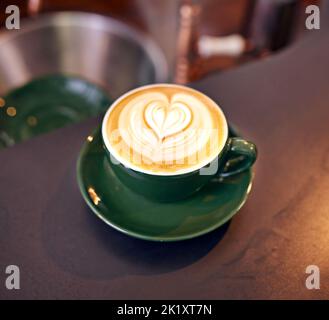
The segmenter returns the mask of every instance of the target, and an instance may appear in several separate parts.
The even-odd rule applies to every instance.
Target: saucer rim
[[[187,240],[195,238],[206,234],[218,228],[228,222],[232,217],[238,213],[246,202],[251,191],[255,174],[253,169],[250,168],[240,174],[250,174],[250,180],[243,198],[238,207],[233,210],[223,218],[216,223],[207,228],[200,230],[200,231],[180,236],[156,236],[144,234],[140,232],[136,232],[116,224],[111,221],[107,218],[102,215],[92,202],[90,198],[87,193],[82,177],[82,169],[81,171],[82,161],[84,156],[87,152],[88,148],[88,142],[84,142],[79,154],[76,164],[76,177],[79,189],[82,196],[84,200],[95,215],[105,223],[109,226],[122,233],[127,235],[138,239],[156,242],[175,242]],[[90,136],[94,137],[100,129],[100,127],[97,127]],[[102,148],[104,154],[106,151]]]

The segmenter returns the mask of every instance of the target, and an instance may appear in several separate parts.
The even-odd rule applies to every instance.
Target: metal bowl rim
[[[24,18],[21,22],[21,28],[17,30],[5,30],[0,33],[0,46],[10,41],[23,35],[46,27],[57,26],[63,27],[68,26],[77,26],[97,30],[107,31],[133,42],[143,50],[150,59],[154,67],[155,73],[155,78],[156,82],[168,81],[168,65],[162,50],[154,42],[150,37],[143,32],[135,30],[130,26],[111,17],[101,15],[96,13],[92,13],[75,11],[60,11],[55,13],[45,13],[33,18]],[[87,23],[86,19],[92,19],[94,23]]]

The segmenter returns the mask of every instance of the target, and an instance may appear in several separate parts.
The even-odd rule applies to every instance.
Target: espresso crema
[[[112,155],[123,164],[135,170],[153,174],[167,175],[185,173],[199,169],[214,160],[222,149],[227,139],[227,126],[225,118],[221,110],[216,103],[205,95],[195,90],[182,86],[161,84],[142,87],[132,91],[117,100],[105,116],[103,127],[105,126],[106,144]]]

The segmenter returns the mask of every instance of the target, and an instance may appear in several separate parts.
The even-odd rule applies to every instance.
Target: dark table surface
[[[153,243],[128,237],[107,226],[88,209],[79,193],[75,176],[75,161],[85,138],[101,120],[95,119],[42,136],[0,152],[0,298],[103,298],[115,299],[198,298],[329,298],[329,50],[328,31],[323,24],[320,31],[314,31],[290,48],[273,57],[227,72],[211,76],[193,85],[219,101],[229,120],[237,125],[247,138],[255,141],[259,149],[259,156],[255,169],[255,179],[250,197],[246,204],[228,225],[200,238],[178,243]],[[19,265],[21,274],[21,289],[8,291],[4,286],[6,265]],[[308,290],[305,286],[307,265],[318,265],[321,273],[321,290]]]

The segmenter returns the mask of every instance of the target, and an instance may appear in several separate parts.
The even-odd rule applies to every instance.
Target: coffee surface
[[[106,132],[113,156],[122,163],[136,170],[159,174],[172,174],[188,172],[206,165],[218,155],[226,141],[227,131],[226,121],[220,108],[210,98],[199,92],[189,88],[173,85],[153,85],[134,90],[121,98],[112,106],[106,124]]]

